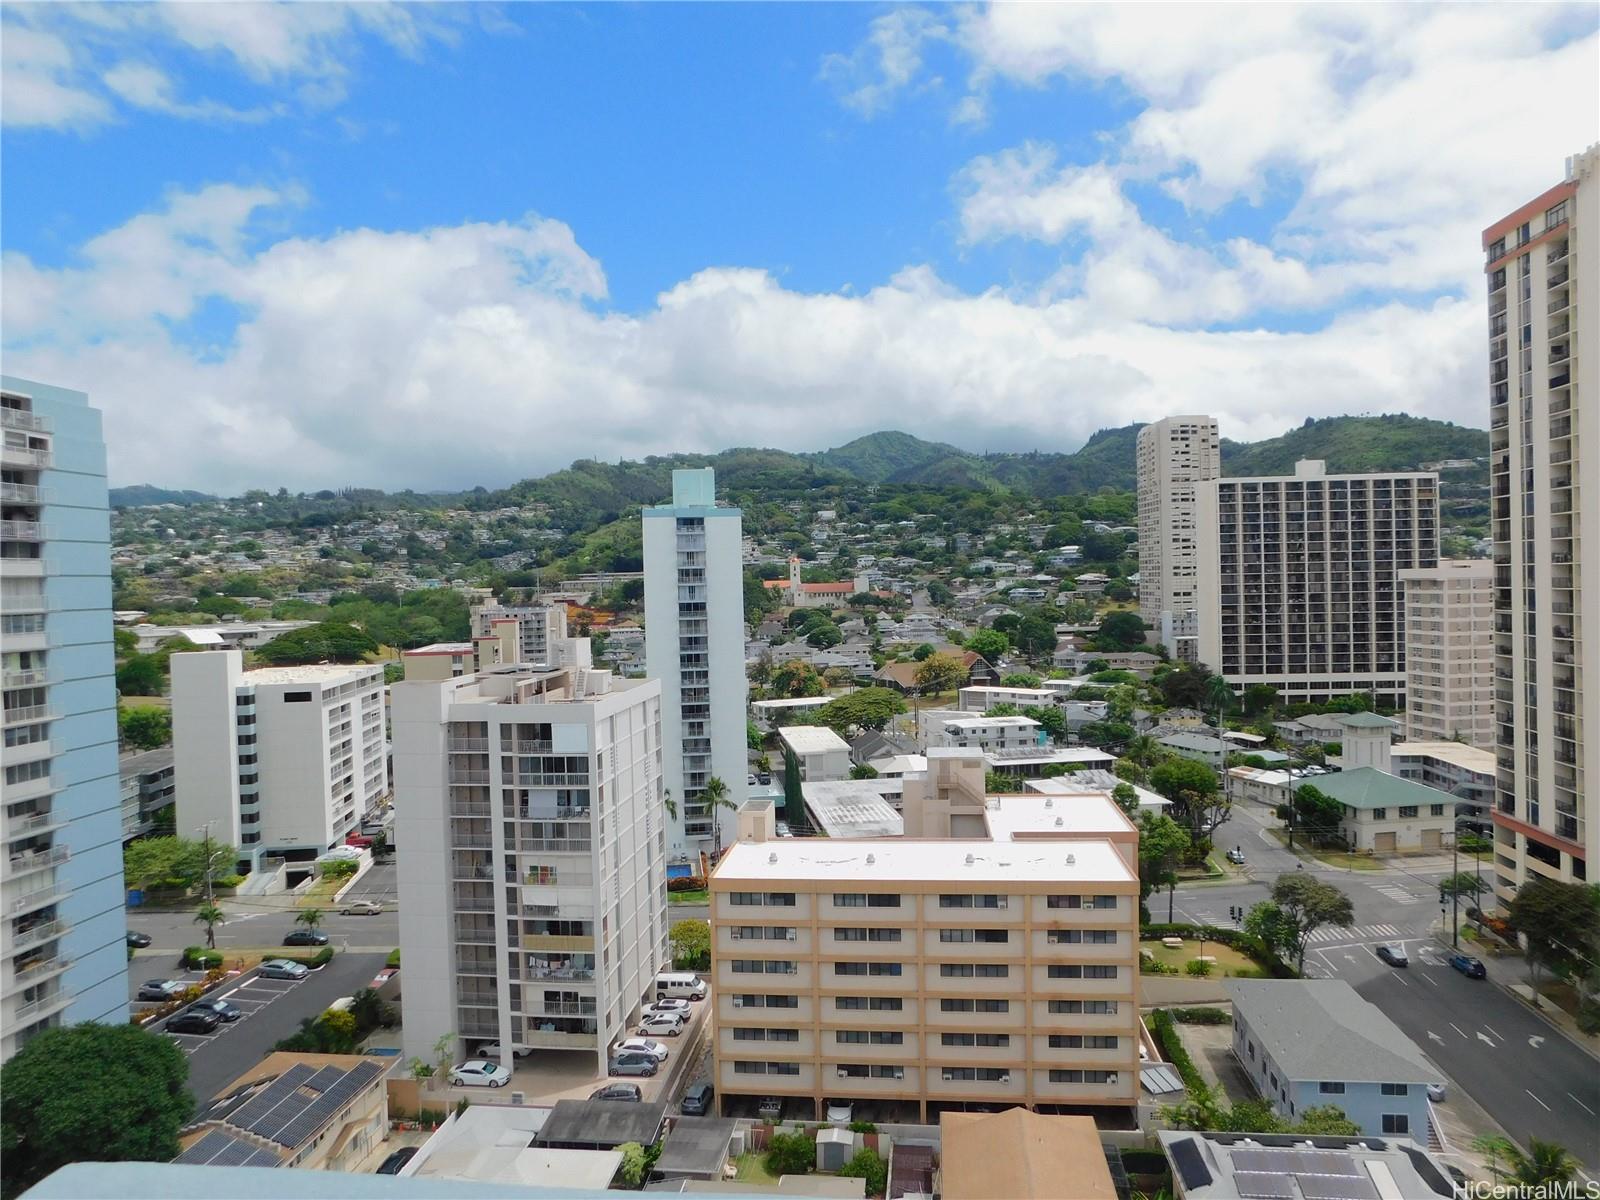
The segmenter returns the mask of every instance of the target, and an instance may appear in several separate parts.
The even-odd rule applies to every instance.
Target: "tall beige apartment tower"
[[[1400,571],[1403,589],[1406,686],[1405,739],[1412,742],[1462,741],[1485,750],[1494,745],[1494,700],[1492,620],[1492,565],[1488,559],[1441,560],[1436,567]]]
[[[1140,615],[1175,658],[1193,662],[1197,657],[1196,598],[1197,544],[1196,517],[1196,483],[1221,477],[1220,444],[1217,420],[1204,416],[1172,416],[1143,427],[1137,438],[1137,472],[1140,580],[1139,593]]]
[[[1483,231],[1488,288],[1496,738],[1495,891],[1504,904],[1531,875],[1593,881],[1586,864],[1600,858],[1600,833],[1595,812],[1600,786],[1600,547],[1583,545],[1600,531],[1600,490],[1595,450],[1600,436],[1600,384],[1594,335],[1600,302],[1600,145],[1568,160],[1566,179]]]
[[[1238,691],[1254,685],[1274,686],[1285,703],[1314,702],[1345,694],[1371,692],[1383,703],[1399,704],[1406,689],[1400,571],[1437,564],[1438,476],[1432,472],[1330,475],[1321,460],[1301,460],[1292,477],[1226,478],[1197,484],[1197,530],[1202,541],[1197,577],[1199,657]]]

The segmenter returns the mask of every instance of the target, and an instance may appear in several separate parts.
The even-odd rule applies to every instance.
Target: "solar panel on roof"
[[[1247,1172],[1235,1171],[1233,1178],[1238,1195],[1249,1200],[1292,1200],[1294,1192],[1289,1175],[1263,1172]]]
[[[1296,1174],[1295,1178],[1307,1200],[1380,1200],[1379,1192],[1369,1178],[1354,1175],[1343,1176],[1306,1174]]]
[[[343,1068],[335,1066],[326,1066],[316,1073],[303,1085],[319,1092],[324,1092],[335,1083],[342,1079],[346,1073]]]
[[[243,1165],[253,1157],[257,1148],[248,1143],[229,1137],[228,1143],[212,1160],[211,1165],[232,1167]]]
[[[276,1153],[262,1148],[257,1148],[248,1160],[239,1165],[262,1167],[279,1167],[282,1161]]]
[[[1295,1173],[1303,1173],[1336,1176],[1360,1176],[1361,1170],[1351,1155],[1327,1151],[1301,1151],[1296,1153],[1296,1161],[1293,1169]]]
[[[1169,1143],[1169,1155],[1186,1189],[1191,1190],[1208,1185],[1212,1182],[1213,1177],[1203,1158],[1195,1139],[1186,1138]]]
[[[1140,1067],[1141,1083],[1145,1090],[1153,1094],[1161,1094],[1183,1090],[1181,1079],[1174,1068],[1166,1064],[1158,1063]]]
[[[187,1164],[204,1164],[210,1161],[221,1148],[232,1141],[226,1134],[216,1130],[208,1132],[180,1154],[175,1162]]]
[[[1294,1169],[1294,1156],[1292,1152],[1281,1149],[1269,1148],[1245,1148],[1232,1151],[1232,1165],[1235,1172],[1255,1172],[1279,1174],[1291,1173]]]

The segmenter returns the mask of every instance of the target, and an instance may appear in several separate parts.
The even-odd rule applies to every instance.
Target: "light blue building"
[[[0,684],[3,697],[4,776],[0,789],[0,828],[8,863],[0,893],[0,1060],[47,1027],[90,1020],[125,1023],[128,1015],[124,901],[105,446],[99,414],[81,393],[9,377],[0,378]]]
[[[1229,979],[1225,984],[1233,1006],[1233,1051],[1271,1109],[1293,1124],[1311,1107],[1336,1106],[1366,1134],[1409,1138],[1426,1146],[1432,1119],[1427,1086],[1442,1082],[1443,1076],[1394,1022],[1342,980],[1269,980]]]

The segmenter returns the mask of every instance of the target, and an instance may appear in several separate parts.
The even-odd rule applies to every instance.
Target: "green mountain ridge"
[[[672,469],[712,466],[725,493],[736,496],[854,484],[1013,492],[1043,497],[1134,489],[1136,442],[1140,424],[1100,430],[1075,452],[1002,452],[976,454],[899,431],[877,431],[826,451],[804,454],[765,448],[734,448],[711,454],[672,454],[616,463],[580,460],[563,469],[495,490],[477,489],[459,493],[358,493],[408,507],[464,506],[477,509],[538,503],[548,506],[553,526],[577,530],[606,524],[639,506],[663,502],[670,497]],[[1445,422],[1399,414],[1311,420],[1279,437],[1252,443],[1222,442],[1225,476],[1289,474],[1298,458],[1324,458],[1331,473],[1415,469],[1425,463],[1453,459],[1475,459],[1475,468],[1451,474],[1467,487],[1487,482],[1488,432]],[[216,498],[195,492],[171,491],[148,485],[110,489],[115,508],[158,503],[193,503]]]

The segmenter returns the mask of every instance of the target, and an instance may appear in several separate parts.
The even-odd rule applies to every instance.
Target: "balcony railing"
[[[70,1003],[71,997],[69,993],[59,991],[51,995],[23,1005],[16,1010],[13,1017],[13,1029],[43,1017],[58,1009],[66,1007]]]
[[[45,888],[36,890],[14,900],[8,911],[13,915],[46,906],[63,898],[68,894],[68,889],[58,883]]]
[[[71,922],[58,919],[39,923],[15,934],[12,939],[12,948],[14,952],[60,937],[71,928]]]
[[[8,995],[28,987],[34,986],[46,979],[67,969],[72,959],[57,954],[35,960],[27,965],[15,968],[12,980],[4,987],[4,993]]]
[[[7,445],[0,449],[0,459],[10,464],[42,469],[50,466],[53,460],[53,454],[49,449],[45,449],[11,446]]]
[[[51,430],[50,422],[40,415],[10,407],[0,407],[0,427],[43,433],[47,433]]]
[[[70,849],[66,846],[56,846],[49,849],[10,856],[9,861],[10,870],[13,876],[20,874],[47,869],[65,862],[70,858]]]
[[[16,520],[0,521],[0,542],[37,542],[46,540],[45,528],[40,522]]]
[[[49,682],[49,672],[43,669],[14,669],[0,672],[0,687],[7,689],[42,686]]]
[[[33,504],[39,503],[41,498],[41,490],[38,485],[10,483],[0,483],[0,500],[16,503]]]

